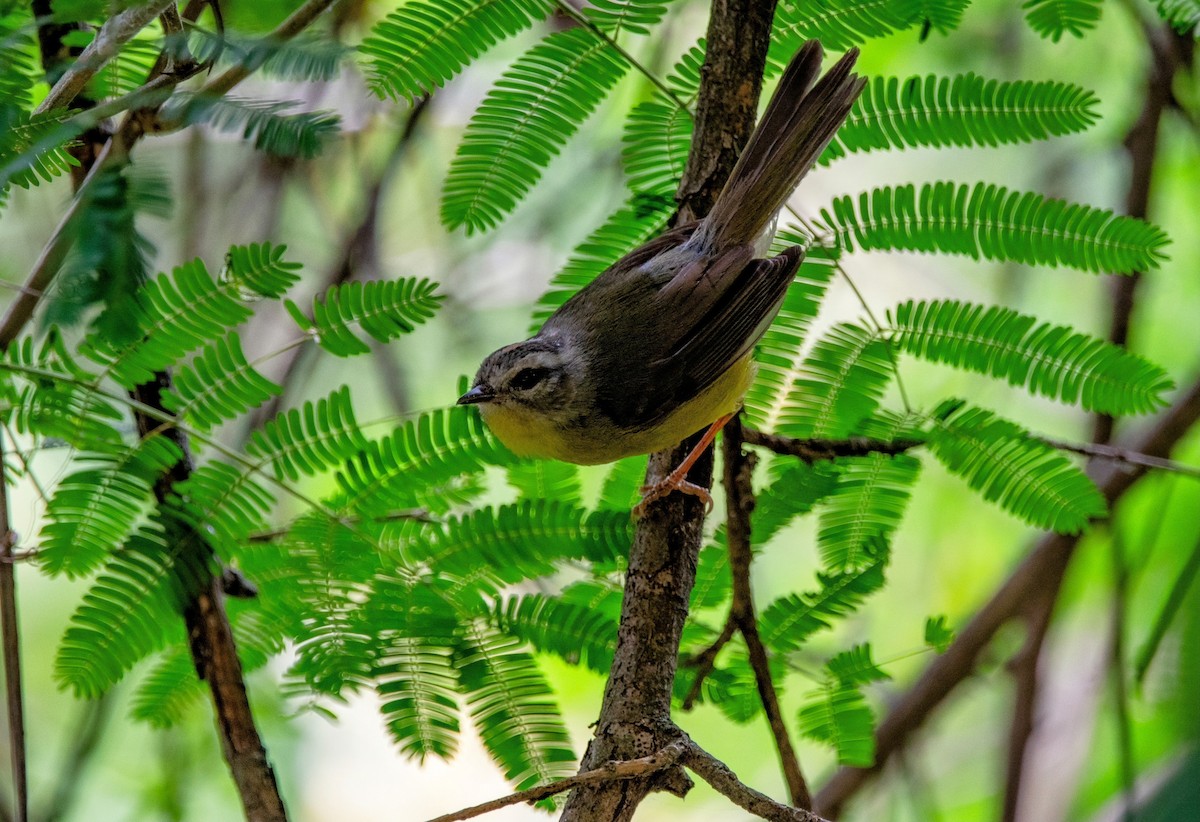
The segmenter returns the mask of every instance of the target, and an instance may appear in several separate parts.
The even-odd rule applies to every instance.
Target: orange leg
[[[714,503],[707,489],[685,480],[689,470],[714,440],[717,434],[734,415],[729,413],[712,423],[700,440],[680,464],[666,478],[652,486],[644,486],[641,490],[644,496],[633,510],[633,515],[636,519],[643,516],[649,504],[676,491],[699,497],[704,502],[707,512],[711,511]]]

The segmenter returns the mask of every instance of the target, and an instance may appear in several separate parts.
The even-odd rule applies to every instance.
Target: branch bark
[[[103,25],[93,40],[58,80],[37,108],[34,114],[40,114],[51,110],[68,106],[102,67],[117,54],[124,45],[172,4],[172,0],[156,0],[150,3],[128,9],[113,16]]]
[[[703,505],[691,495],[672,494],[652,505],[639,522],[630,553],[616,652],[595,732],[581,763],[581,770],[592,770],[605,761],[640,758],[670,743],[674,729],[670,719],[671,698],[681,636],[693,585],[704,517]],[[688,165],[680,185],[678,220],[686,221],[708,213],[735,162],[739,151],[753,128],[775,3],[752,0],[714,0],[707,35],[707,50]],[[564,822],[629,820],[650,790],[667,790],[682,796],[692,783],[677,766],[650,777],[576,788],[561,816]],[[692,438],[673,451],[652,454],[646,479],[666,476],[683,458],[696,440]],[[709,488],[712,479],[711,451],[693,467],[688,480]]]
[[[755,504],[751,481],[754,462],[742,449],[743,430],[739,414],[723,429],[724,481],[728,503],[727,537],[732,585],[732,603],[730,616],[745,640],[760,699],[770,727],[792,804],[804,808],[812,807],[812,799],[784,721],[770,670],[768,654],[759,634],[751,587],[751,515]]]
[[[213,700],[216,722],[224,756],[232,774],[247,822],[286,822],[287,815],[275,778],[253,718],[231,629],[225,609],[220,577],[213,573],[193,591],[183,614],[194,664],[199,678],[208,683]],[[155,485],[155,495],[162,507],[175,485],[188,479],[193,470],[187,438],[178,427],[163,428],[158,420],[135,410],[139,436],[146,437],[153,433],[170,438],[184,455]],[[162,394],[171,387],[170,374],[159,371],[155,381],[138,386],[133,392],[134,399],[146,406],[167,414],[161,400]],[[208,542],[188,524],[176,519],[175,538],[190,543],[186,550],[211,552]]]
[[[15,569],[12,550],[15,537],[10,524],[6,472],[4,464],[3,434],[0,432],[0,624],[6,692],[9,745],[14,791],[14,819],[18,822],[26,822],[28,808],[24,712],[15,586]]]

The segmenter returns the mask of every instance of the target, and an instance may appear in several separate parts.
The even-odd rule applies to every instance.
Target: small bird
[[[677,490],[696,495],[712,506],[707,490],[686,481],[687,471],[739,407],[754,377],[753,348],[775,318],[805,250],[792,246],[773,258],[756,259],[756,246],[768,244],[778,212],[845,119],[866,81],[850,72],[859,52],[852,48],[817,82],[823,50],[816,40],[805,43],[787,67],[772,98],[710,213],[704,219],[673,228],[626,255],[563,304],[532,338],[500,348],[484,360],[471,386],[457,404],[476,404],[490,430],[515,454],[594,465],[672,447],[708,425],[705,435],[680,466],[661,482],[643,489],[644,497],[634,513],[640,514],[650,502]]]

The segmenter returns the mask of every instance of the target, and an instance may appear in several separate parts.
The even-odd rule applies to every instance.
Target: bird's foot
[[[643,486],[640,490],[643,496],[640,502],[633,508],[632,515],[633,519],[640,519],[645,513],[650,504],[676,491],[697,497],[704,503],[706,516],[713,508],[713,499],[707,488],[677,477],[670,476],[656,484]]]

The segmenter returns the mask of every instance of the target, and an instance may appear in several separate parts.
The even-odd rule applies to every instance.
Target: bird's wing
[[[752,260],[749,246],[731,248],[707,263],[699,262],[684,266],[669,282],[640,296],[640,305],[631,304],[619,320],[620,332],[643,342],[637,353],[637,363],[609,364],[596,372],[615,376],[610,385],[598,385],[597,400],[617,423],[628,427],[649,427],[706,388],[750,351],[765,331],[783,299],[804,251],[797,246],[769,259]]]

